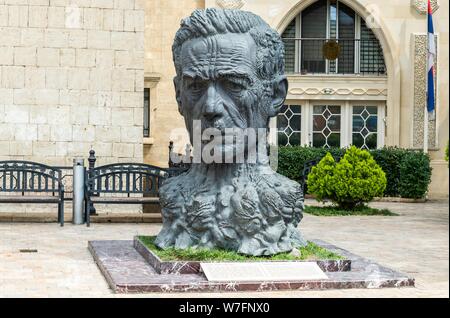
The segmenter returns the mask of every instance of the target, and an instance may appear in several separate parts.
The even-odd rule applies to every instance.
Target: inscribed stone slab
[[[317,280],[328,279],[327,275],[325,274],[315,262],[253,262],[239,263],[229,262],[227,263],[201,263],[201,267],[206,276],[209,281],[219,282],[234,281],[259,281],[289,281],[312,280]]]

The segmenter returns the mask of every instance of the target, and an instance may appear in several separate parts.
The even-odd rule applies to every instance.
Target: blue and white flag
[[[430,0],[428,0],[428,52],[427,71],[428,69],[427,86],[427,109],[431,118],[434,118],[435,114],[435,94],[434,79],[435,67],[436,47],[434,31],[432,15],[432,9]]]

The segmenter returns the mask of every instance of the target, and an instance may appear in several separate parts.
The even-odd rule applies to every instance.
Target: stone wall
[[[96,150],[99,164],[117,161],[142,161],[143,154],[142,137],[142,126],[144,70],[144,19],[143,0],[0,0],[0,159],[25,159],[51,164],[70,165],[74,156],[87,156],[91,147]]]

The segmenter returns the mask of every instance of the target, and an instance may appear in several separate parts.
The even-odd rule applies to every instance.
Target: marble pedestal
[[[330,289],[357,288],[413,287],[414,279],[404,274],[378,264],[370,260],[360,257],[345,250],[319,240],[311,241],[346,258],[339,266],[329,266],[330,271],[325,267],[321,267],[326,273],[328,280],[309,280],[282,282],[271,281],[251,282],[209,282],[203,273],[195,266],[187,266],[188,262],[164,262],[171,265],[157,266],[157,260],[149,261],[148,257],[144,258],[142,248],[139,253],[135,240],[126,240],[122,241],[88,241],[88,247],[96,262],[112,290],[117,293],[179,292],[215,292],[258,291]],[[187,270],[182,274],[180,269],[184,263]]]

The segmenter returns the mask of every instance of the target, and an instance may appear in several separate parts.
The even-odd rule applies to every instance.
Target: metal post
[[[88,165],[88,176],[90,179],[92,175],[92,171],[95,167],[96,159],[94,150],[90,150],[89,152]],[[96,210],[93,203],[91,202],[90,201],[89,207],[89,211],[90,215],[94,215],[96,214]],[[90,184],[90,187],[92,187],[92,184]]]
[[[73,161],[73,214],[72,223],[78,225],[84,223],[83,213],[84,207],[84,180],[85,174],[84,159],[80,158],[74,158]]]
[[[173,151],[174,144],[173,141],[170,141],[169,144],[169,160],[168,165],[169,163],[169,168],[173,167],[172,155]]]

